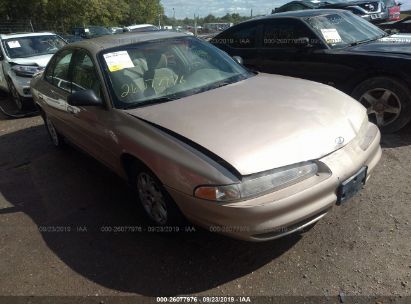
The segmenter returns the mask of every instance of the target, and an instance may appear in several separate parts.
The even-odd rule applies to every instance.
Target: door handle
[[[44,98],[42,94],[38,94],[38,98],[41,100],[44,100]]]
[[[67,108],[67,112],[73,115],[77,113],[76,112],[75,110],[72,106],[68,106]]]

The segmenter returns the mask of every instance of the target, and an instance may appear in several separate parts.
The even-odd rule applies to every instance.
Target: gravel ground
[[[311,230],[301,235],[295,235],[271,242],[259,244],[241,242],[201,230],[179,235],[163,235],[152,233],[124,233],[102,232],[102,226],[137,226],[146,223],[139,209],[134,204],[133,196],[122,181],[95,161],[72,147],[59,152],[50,144],[40,117],[12,119],[0,116],[0,295],[70,296],[75,295],[138,295],[151,296],[166,295],[329,296],[400,296],[410,304],[411,287],[411,125],[400,133],[383,137],[383,157],[367,187],[359,195],[344,206],[335,208]],[[0,104],[9,106],[4,99]],[[61,232],[69,227],[71,232]]]

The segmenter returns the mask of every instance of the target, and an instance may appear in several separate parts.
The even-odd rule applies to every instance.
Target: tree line
[[[69,33],[73,27],[87,25],[118,26],[124,26],[145,23],[158,24],[160,19],[161,25],[189,25],[193,26],[196,20],[198,25],[221,22],[226,23],[237,23],[249,19],[236,13],[231,14],[227,13],[224,17],[217,17],[211,14],[205,17],[194,19],[195,18],[187,18],[179,20],[164,15],[164,8],[159,0],[0,0],[0,20],[30,20],[34,26],[34,30],[50,30]]]
[[[158,23],[158,18],[165,12],[159,0],[0,0],[0,18],[3,20],[29,20],[38,27],[52,27],[67,31],[75,26],[90,25],[101,25],[105,26],[126,25],[145,23]]]

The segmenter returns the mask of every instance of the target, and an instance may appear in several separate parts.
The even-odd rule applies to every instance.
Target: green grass
[[[407,12],[402,12],[401,15],[401,19],[405,18],[406,17],[411,16],[411,11],[405,11]]]

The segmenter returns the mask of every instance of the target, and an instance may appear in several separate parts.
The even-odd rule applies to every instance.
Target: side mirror
[[[310,43],[310,39],[307,37],[301,37],[303,38],[298,38],[296,44],[297,42],[297,46],[301,48],[309,48],[313,46]]]
[[[0,51],[0,61],[3,61],[4,59],[3,53]]]
[[[243,58],[239,56],[234,56],[232,57],[238,64],[243,65],[244,63]]]
[[[68,96],[68,100],[67,101],[69,105],[74,106],[102,106],[103,102],[101,98],[97,96],[95,92],[92,90],[83,90],[74,93]]]

